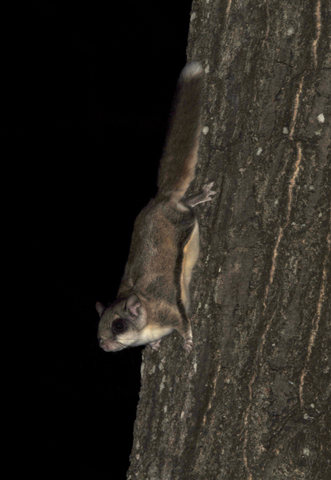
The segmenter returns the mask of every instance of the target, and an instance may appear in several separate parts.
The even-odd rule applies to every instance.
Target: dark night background
[[[132,434],[140,385],[141,347],[114,354],[105,353],[98,346],[96,335],[98,319],[94,306],[96,300],[106,303],[115,298],[128,253],[133,222],[140,210],[156,192],[156,174],[166,131],[169,112],[177,78],[185,63],[191,1],[141,2],[129,0],[125,2],[68,2],[52,0],[30,3],[21,40],[26,63],[21,68],[22,102],[18,116],[19,142],[23,152],[23,220],[20,234],[23,258],[18,289],[25,303],[22,317],[24,346],[22,401],[26,424],[21,435],[26,455],[25,471],[36,477],[105,480],[125,479],[132,442]]]

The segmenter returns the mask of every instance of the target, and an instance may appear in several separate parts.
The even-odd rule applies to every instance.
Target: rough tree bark
[[[206,70],[206,94],[202,144],[200,148],[198,174],[191,191],[197,190],[203,183],[214,180],[219,198],[199,208],[202,251],[192,284],[192,319],[195,348],[188,356],[181,347],[181,339],[174,334],[164,339],[159,353],[146,348],[143,355],[142,380],[128,479],[322,479],[331,478],[330,401],[330,329],[331,239],[330,200],[331,194],[330,127],[331,53],[330,49],[331,11],[329,0],[270,0],[258,2],[245,0],[194,0],[192,8],[188,53],[189,60],[200,60]]]

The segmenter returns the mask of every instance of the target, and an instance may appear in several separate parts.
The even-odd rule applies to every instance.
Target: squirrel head
[[[99,302],[96,303],[96,309],[100,318],[98,330],[98,337],[100,347],[107,352],[112,352],[119,351],[128,347],[139,345],[141,337],[140,333],[147,324],[147,317],[146,310],[143,306],[141,301],[137,295],[133,293],[128,296],[120,299],[106,308]]]

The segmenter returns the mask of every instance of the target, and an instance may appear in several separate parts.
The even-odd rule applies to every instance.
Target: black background
[[[132,1],[118,2],[64,2],[54,1],[33,2],[27,11],[21,45],[25,60],[20,67],[20,88],[22,101],[17,112],[17,140],[22,152],[17,168],[22,176],[22,204],[18,237],[22,259],[17,278],[19,295],[25,302],[19,317],[22,323],[23,356],[21,391],[25,423],[20,434],[26,455],[25,471],[37,477],[83,479],[125,479],[132,443],[132,434],[140,385],[141,347],[113,354],[105,353],[98,346],[96,337],[98,317],[94,307],[96,300],[106,303],[115,298],[128,253],[133,222],[140,210],[156,192],[156,174],[166,132],[169,113],[177,79],[185,63],[191,1],[143,2]]]

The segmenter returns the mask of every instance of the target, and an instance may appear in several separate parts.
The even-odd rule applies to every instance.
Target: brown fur
[[[158,181],[158,194],[141,212],[135,221],[130,250],[128,259],[118,293],[117,300],[107,308],[97,303],[97,309],[100,316],[99,333],[100,346],[107,351],[116,351],[126,347],[148,343],[155,349],[159,348],[160,339],[175,329],[181,334],[185,341],[184,348],[189,352],[193,345],[191,327],[188,315],[190,301],[189,296],[189,286],[193,269],[199,255],[199,232],[198,223],[192,209],[196,204],[211,200],[211,184],[206,186],[202,192],[184,202],[181,201],[190,183],[194,179],[201,126],[201,115],[203,91],[203,72],[199,64],[188,64],[183,71],[179,81],[179,89],[175,111],[163,156],[161,160]]]

